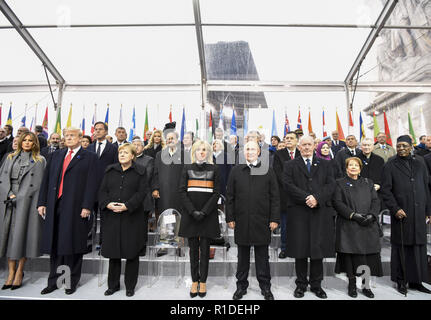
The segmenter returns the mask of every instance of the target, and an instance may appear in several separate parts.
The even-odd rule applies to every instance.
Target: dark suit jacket
[[[338,140],[338,145],[335,145],[335,143],[333,139],[332,142],[331,148],[334,155],[334,157],[335,157],[338,151],[342,150],[342,149],[347,147],[344,141]]]
[[[93,177],[97,159],[97,156],[93,153],[81,148],[69,164],[65,173],[63,183],[62,208],[61,212],[57,213],[57,205],[58,191],[61,179],[63,163],[68,149],[64,148],[53,153],[46,166],[39,194],[38,202],[38,206],[47,206],[46,217],[43,224],[42,243],[42,253],[63,255],[82,254],[87,252],[87,241],[88,233],[92,226],[92,219],[85,219],[80,216],[83,208],[91,210],[94,206],[97,194],[97,182]],[[54,236],[57,232],[56,252],[53,251]]]
[[[286,202],[286,196],[285,198],[286,191],[284,187],[283,180],[283,172],[284,164],[286,161],[290,161],[291,159],[289,152],[287,148],[284,149],[276,151],[274,158],[273,169],[276,175],[279,187],[280,195],[280,203],[281,213],[285,213],[287,211]],[[298,149],[296,149],[295,154],[295,158],[300,157],[300,153]]]
[[[118,161],[118,150],[114,145],[107,141],[104,149],[100,157],[97,161],[96,176],[97,181],[99,187],[101,183],[106,169],[109,165],[119,162]],[[88,146],[87,150],[96,153],[97,148],[96,150],[97,141]]]
[[[7,149],[9,144],[10,143],[8,139],[6,139],[1,142],[0,143],[0,159],[7,153]]]
[[[43,134],[39,134],[38,136],[37,134],[38,141],[39,139],[40,150],[41,150],[47,146],[47,140]]]

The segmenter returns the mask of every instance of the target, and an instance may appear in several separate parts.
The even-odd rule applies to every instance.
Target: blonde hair
[[[200,146],[204,145],[207,151],[207,155],[206,160],[207,163],[213,164],[213,153],[212,148],[207,141],[201,140],[199,140],[193,144],[191,154],[191,159],[192,163],[196,163],[196,157],[195,155]]]
[[[79,137],[82,138],[83,135],[81,130],[79,128],[73,127],[68,127],[63,129],[63,138],[64,136],[68,131],[77,132],[78,132]]]
[[[137,156],[137,153],[136,148],[133,144],[127,143],[126,143],[122,145],[118,148],[118,154],[119,154],[121,150],[126,149],[133,155],[133,157],[132,161],[135,161]]]
[[[40,148],[39,141],[36,135],[32,132],[25,132],[20,135],[17,145],[17,149],[15,152],[11,153],[8,155],[8,159],[12,159],[13,157],[17,155],[23,150],[22,148],[22,144],[24,140],[27,136],[30,136],[32,140],[33,144],[31,151],[33,160],[36,161],[42,161],[42,157],[40,155]]]
[[[154,144],[154,137],[155,133],[159,133],[161,138],[161,143],[162,149],[164,149],[166,145],[165,139],[164,139],[162,130],[154,130],[154,132],[152,134],[148,144],[145,146],[144,150],[148,149],[153,148]]]
[[[352,161],[353,161],[357,162],[361,170],[362,170],[363,164],[360,158],[356,157],[350,157],[345,160],[345,166],[347,170],[348,164]]]

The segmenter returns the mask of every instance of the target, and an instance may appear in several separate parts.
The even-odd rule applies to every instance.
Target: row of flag
[[[207,140],[211,143],[213,139],[216,127],[213,122],[213,118],[212,111],[210,111],[207,133]],[[388,144],[392,145],[391,135],[387,118],[386,111],[383,111],[384,123],[384,131],[387,137]],[[136,129],[136,120],[135,107],[133,107],[132,120],[132,126],[129,133],[129,142],[137,134]],[[336,130],[338,131],[340,140],[345,141],[345,135],[337,111],[336,112]],[[235,114],[235,107],[233,107],[232,112],[230,131],[230,135],[237,135],[237,130]],[[183,108],[181,123],[180,138],[182,141],[186,132],[186,121],[185,108]],[[61,135],[61,106],[57,111],[56,123],[53,131]],[[362,114],[360,111],[359,116],[359,140],[365,139],[365,132]],[[42,124],[44,135],[48,137],[48,107],[46,107],[44,118]],[[409,132],[413,139],[414,144],[416,144],[416,137],[413,126],[410,112],[408,112],[408,120]],[[143,139],[147,140],[146,134],[149,130],[148,107],[146,105]],[[276,122],[275,110],[273,110],[271,136],[278,136]],[[380,131],[375,112],[373,112],[374,134],[374,140],[376,141],[377,136]],[[244,120],[243,124],[244,132],[244,136],[248,131],[248,108],[244,108]],[[291,129],[287,114],[285,112],[284,123],[284,129],[283,136],[285,136]],[[348,134],[353,134],[353,129],[354,125],[352,111],[350,109],[349,116]],[[218,126],[224,130],[224,122],[223,109],[221,105]],[[95,104],[90,133],[94,134],[94,125],[97,119],[96,112],[96,106]],[[325,125],[325,111],[323,108],[322,115],[323,137],[328,136]],[[69,110],[66,127],[72,126],[72,104]],[[299,108],[296,129],[303,129],[300,110]],[[311,111],[309,111],[308,118],[308,133],[313,132],[311,117]],[[10,106],[8,116],[6,123],[12,125],[12,106]],[[121,106],[118,127],[123,127],[122,104]],[[109,105],[108,103],[104,123],[109,124]],[[421,108],[421,127],[425,130],[425,121],[423,113]],[[80,128],[85,135],[85,117],[83,116]],[[37,110],[37,105],[35,115],[31,120],[30,131],[35,125],[35,121]],[[199,130],[199,122],[196,118],[195,135],[198,136]],[[21,126],[26,126],[26,111],[21,121]],[[172,123],[172,108],[171,106],[168,118]],[[403,128],[400,117],[398,117],[398,124],[399,128]],[[0,127],[1,125],[1,116],[2,106],[0,103]],[[85,115],[85,106],[83,110],[83,115]]]

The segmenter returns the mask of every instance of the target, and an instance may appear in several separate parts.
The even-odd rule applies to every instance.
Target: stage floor
[[[174,277],[162,277],[152,287],[148,289],[146,276],[140,276],[134,297],[126,297],[122,275],[121,282],[121,290],[113,295],[108,297],[104,296],[107,285],[98,286],[98,277],[90,274],[84,274],[81,280],[81,284],[73,295],[66,295],[63,289],[57,290],[50,294],[43,296],[39,293],[46,285],[47,273],[33,273],[31,278],[26,276],[23,287],[15,291],[7,290],[0,290],[0,299],[33,299],[37,300],[44,299],[51,300],[64,299],[87,300],[191,300],[189,293],[191,283],[190,276],[186,276],[181,284],[176,289]],[[375,295],[375,300],[431,300],[431,295],[421,293],[411,289],[406,297],[397,292],[389,277],[377,278],[375,284],[370,285]],[[234,277],[228,277],[228,287],[224,289],[225,277],[209,277],[207,283],[207,296],[203,299],[210,300],[231,300],[236,287]],[[369,300],[358,291],[358,297],[354,299],[347,296],[347,278],[340,276],[335,277],[326,277],[323,286],[328,296],[328,300]],[[293,277],[281,277],[278,281],[278,288],[272,288],[275,300],[296,300],[293,296],[295,285]],[[263,300],[257,281],[254,277],[249,277],[250,285],[248,291],[242,300]],[[303,299],[310,300],[321,300],[308,290]],[[203,298],[197,297],[192,300],[200,300]],[[430,285],[424,284],[427,288],[431,289]]]

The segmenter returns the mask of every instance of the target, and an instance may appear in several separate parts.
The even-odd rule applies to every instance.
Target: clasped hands
[[[124,203],[112,202],[110,202],[106,207],[110,210],[116,213],[120,213],[124,211],[127,211],[128,209],[125,205]]]
[[[310,207],[311,208],[315,208],[318,204],[318,202],[313,195],[308,195],[310,196],[307,196],[305,200],[306,200],[306,205]]]
[[[353,213],[351,217],[351,219],[355,221],[361,226],[367,226],[371,224],[375,219],[374,215],[370,214],[367,214]]]

